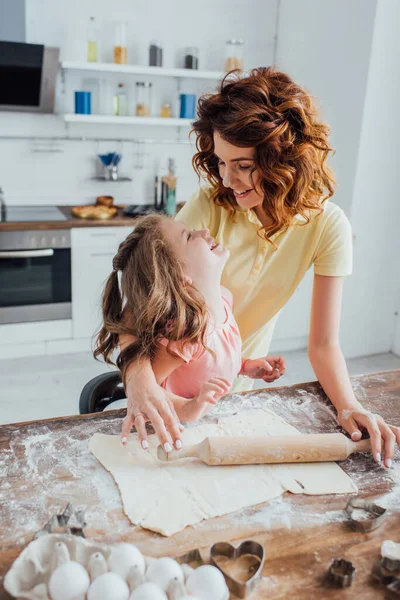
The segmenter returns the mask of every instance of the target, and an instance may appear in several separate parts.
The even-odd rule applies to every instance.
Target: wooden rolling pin
[[[157,452],[158,459],[162,461],[174,461],[178,459],[191,457],[200,459],[209,466],[222,465],[262,464],[283,463],[299,463],[337,461],[343,460],[355,452],[371,452],[371,444],[369,439],[354,442],[343,434],[334,433],[332,434],[308,434],[254,437],[248,436],[223,436],[208,437],[198,444],[186,447],[179,451],[165,452],[163,448],[159,445]]]

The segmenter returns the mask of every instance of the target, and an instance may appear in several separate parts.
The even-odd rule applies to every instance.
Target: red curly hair
[[[218,159],[214,153],[213,132],[217,131],[228,143],[238,147],[255,147],[255,165],[251,173],[258,172],[260,179],[259,185],[264,197],[262,206],[269,219],[269,223],[260,229],[267,241],[279,230],[287,228],[299,213],[308,224],[311,214],[321,214],[321,204],[333,195],[335,182],[334,174],[326,164],[328,154],[333,151],[328,142],[329,127],[319,121],[317,111],[310,95],[287,75],[269,67],[253,69],[247,77],[235,72],[228,73],[222,81],[218,92],[200,97],[198,105],[198,117],[194,124],[197,151],[192,160],[194,168],[199,177],[205,176],[212,187],[212,202],[225,208],[234,214],[238,205],[231,189],[224,186],[219,172]]]

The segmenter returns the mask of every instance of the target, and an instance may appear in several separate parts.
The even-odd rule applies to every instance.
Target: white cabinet
[[[112,260],[117,251],[119,243],[132,231],[132,227],[105,227],[81,228],[72,229],[71,233],[72,259],[72,312],[73,338],[92,338],[98,330],[101,323],[101,297],[104,284],[112,269]]]

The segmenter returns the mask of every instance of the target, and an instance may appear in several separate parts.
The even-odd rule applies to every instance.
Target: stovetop
[[[2,219],[3,222],[44,222],[63,221],[68,219],[56,206],[24,206],[20,205],[18,206],[7,206],[5,210],[5,218]]]

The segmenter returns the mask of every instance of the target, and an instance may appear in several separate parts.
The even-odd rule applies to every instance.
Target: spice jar
[[[151,102],[152,82],[136,82],[136,116],[145,117],[149,117],[151,114]]]
[[[243,70],[243,40],[238,39],[227,40],[226,45],[225,72],[228,72],[235,69]]]
[[[163,104],[161,107],[160,113],[160,117],[165,118],[170,118],[172,115],[171,109],[171,105],[169,104]]]
[[[184,68],[189,69],[194,69],[194,70],[198,69],[199,60],[198,58],[199,54],[199,50],[198,47],[187,47],[185,49]]]
[[[126,22],[117,22],[114,26],[114,33],[115,37],[114,46],[114,64],[127,64],[127,56],[126,33]]]

